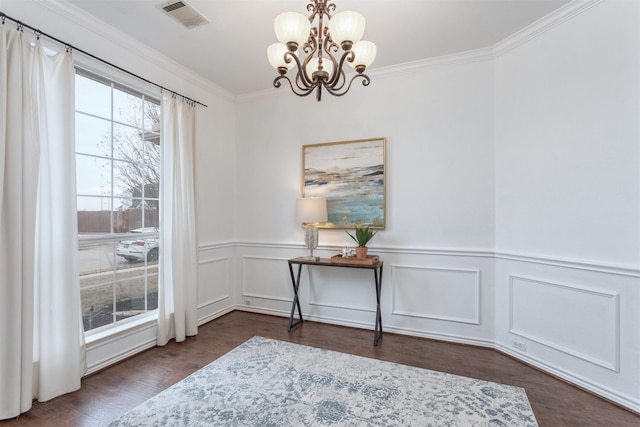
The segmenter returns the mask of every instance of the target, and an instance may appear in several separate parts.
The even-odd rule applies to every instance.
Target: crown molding
[[[490,47],[435,57],[411,62],[368,70],[367,75],[373,78],[378,77],[383,78],[404,73],[470,63],[492,60],[494,56],[492,48]],[[275,88],[270,88],[264,90],[238,95],[236,99],[237,104],[285,93],[290,94],[290,92],[285,91]],[[350,73],[346,75],[347,79],[356,73]],[[285,85],[281,86],[286,89]]]
[[[136,56],[150,62],[156,66],[198,86],[203,87],[231,102],[235,102],[236,96],[230,92],[213,83],[209,80],[163,55],[146,45],[104,22],[87,13],[65,0],[34,0],[41,6],[71,22],[107,40],[121,48],[127,50]],[[91,53],[90,48],[86,49],[81,46],[76,46]],[[128,68],[117,63],[116,65],[126,69]],[[73,40],[67,40],[72,44],[77,44]],[[162,86],[171,87],[170,83]]]
[[[241,94],[236,96],[236,103],[240,104],[257,100],[263,98],[267,98],[271,97],[276,96],[283,93],[291,93],[280,89],[284,88],[287,89],[284,85],[279,89],[278,88],[272,87],[258,91]]]
[[[595,6],[605,0],[573,0],[524,28],[516,32],[497,43],[492,48],[496,58],[518,47],[543,34],[561,24],[572,19]]]
[[[366,73],[372,77],[384,77],[404,73],[438,68],[457,65],[487,61],[494,59],[493,49],[488,47],[446,55],[390,66],[374,69]]]

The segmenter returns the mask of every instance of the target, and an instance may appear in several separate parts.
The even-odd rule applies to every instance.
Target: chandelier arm
[[[352,51],[346,51],[342,56],[339,62],[336,61],[335,58],[331,55],[334,65],[335,72],[331,79],[326,83],[333,88],[339,85],[338,90],[344,86],[345,82],[345,75],[343,67],[345,60],[349,60],[350,57],[352,62],[355,55]],[[342,78],[342,84],[339,83]]]
[[[301,91],[312,91],[315,86],[312,82],[308,83],[306,78],[306,74],[299,71],[296,74],[295,83],[296,87]]]
[[[317,42],[314,38],[310,37],[310,41],[309,41],[304,45],[303,50],[307,56],[304,59],[301,64],[298,58],[297,62],[298,70],[296,80],[296,84],[300,87],[298,80],[302,80],[303,85],[300,90],[306,90],[307,88],[311,88],[315,86],[314,81],[308,76],[306,72],[306,68],[308,64],[315,55],[318,50],[318,46]],[[313,28],[312,32],[317,29]]]
[[[365,74],[357,74],[353,76],[349,82],[349,84],[345,90],[341,92],[333,88],[325,86],[328,92],[335,96],[341,96],[347,93],[350,89],[353,82],[356,78],[362,78],[363,80],[362,82],[363,86],[368,86],[370,82],[370,78]]]
[[[315,18],[315,16],[321,13],[321,9],[318,5],[318,0],[313,0],[313,3],[309,3],[306,8],[309,13],[310,13],[309,20],[312,23]]]
[[[340,91],[346,83],[346,75],[344,70],[339,70],[335,72],[335,78],[332,79],[331,82],[325,82],[324,85],[331,93]]]
[[[334,73],[334,77],[328,82],[324,85],[330,87],[335,90],[338,90],[344,86],[346,82],[345,74],[344,70],[340,69],[337,69]]]
[[[311,12],[310,21],[317,15],[323,14],[331,18],[332,16],[332,12],[334,12],[337,6],[329,0],[312,0],[312,3],[309,3],[306,8],[310,14]]]
[[[311,88],[315,86],[314,81],[310,79],[306,72],[306,66],[308,63],[308,57],[302,64],[298,69],[296,73],[296,84],[301,90],[305,90]]]
[[[334,43],[328,30],[328,27],[324,27],[324,36],[323,47],[326,52],[330,52],[332,49],[335,54],[339,51],[340,47],[338,44]]]
[[[339,84],[341,80],[344,80],[344,76],[345,74],[343,70],[341,65],[333,58],[334,72],[330,79],[326,82],[325,86],[335,87]]]
[[[301,72],[301,70],[304,70],[308,61],[308,57],[301,63],[298,57],[291,52],[285,52],[285,60],[288,64],[291,60],[295,61],[297,69],[296,78],[296,86],[302,91],[306,91],[311,86],[312,82],[307,78],[306,73]],[[300,85],[299,80],[302,79],[302,86]],[[291,86],[291,81],[287,78]]]
[[[275,78],[273,83],[274,87],[279,88],[282,84],[280,80],[284,79],[288,82],[292,92],[298,96],[302,97],[307,96],[313,92],[314,88],[312,87],[305,90],[301,88],[298,86],[301,90],[300,92],[296,91],[290,79],[285,75],[282,75]]]
[[[284,57],[285,63],[290,64],[292,61],[296,63],[296,66],[300,67],[300,62],[298,57],[291,52],[289,51],[288,51],[284,53]]]
[[[335,85],[334,81],[336,81],[339,77],[341,68],[339,64],[334,55],[331,51],[333,47],[334,54],[338,52],[338,46],[334,43],[332,41],[330,36],[327,31],[326,37],[323,43],[323,51],[331,61],[333,66],[334,73],[325,84],[333,86]]]
[[[302,49],[306,53],[304,54],[309,54],[310,49],[314,52],[318,49],[318,44],[316,39],[318,36],[318,28],[316,27],[312,27],[310,31],[310,33],[306,43],[304,44]]]
[[[324,14],[328,16],[330,18],[332,17],[332,13],[335,11],[336,7],[337,6],[333,3],[330,3],[330,1],[327,1],[324,10]]]

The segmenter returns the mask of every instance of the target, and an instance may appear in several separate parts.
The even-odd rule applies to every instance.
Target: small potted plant
[[[366,245],[373,238],[377,232],[370,229],[369,226],[363,227],[355,226],[355,236],[347,231],[346,233],[359,245],[356,248],[356,257],[359,259],[366,259],[368,249]]]

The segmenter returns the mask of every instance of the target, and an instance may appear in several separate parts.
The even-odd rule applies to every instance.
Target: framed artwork
[[[303,181],[301,194],[305,197],[325,197],[327,201],[328,222],[319,224],[318,228],[352,229],[356,226],[368,226],[374,229],[385,229],[385,189],[386,179],[385,152],[386,138],[378,138],[306,145],[302,149]]]

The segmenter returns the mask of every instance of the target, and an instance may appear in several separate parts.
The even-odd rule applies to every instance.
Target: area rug
[[[475,379],[258,337],[254,337],[208,365],[112,422],[110,427],[123,426],[348,426],[538,426],[524,389]]]

